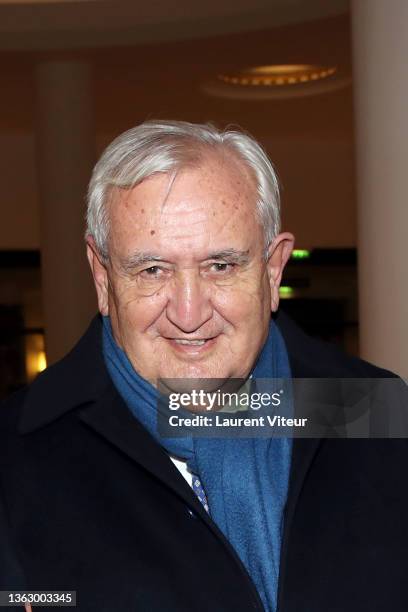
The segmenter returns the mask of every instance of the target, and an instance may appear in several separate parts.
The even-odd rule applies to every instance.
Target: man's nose
[[[205,280],[200,277],[199,273],[193,270],[186,270],[178,273],[174,279],[171,288],[166,311],[167,317],[172,324],[176,326],[185,333],[191,333],[197,330],[201,327],[212,317],[213,313],[210,296],[210,288]]]

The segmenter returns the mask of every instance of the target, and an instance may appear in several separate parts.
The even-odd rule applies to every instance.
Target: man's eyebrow
[[[137,251],[128,256],[120,259],[120,266],[123,271],[129,272],[148,263],[167,261],[165,257],[149,252]],[[249,261],[249,250],[244,251],[231,248],[210,253],[204,260],[214,260],[219,261],[228,260],[229,263],[235,263],[239,265],[246,265]]]
[[[162,257],[153,253],[137,251],[126,257],[120,259],[120,265],[123,271],[130,271],[147,263],[165,261],[165,258]]]
[[[240,265],[244,265],[248,263],[250,259],[249,250],[244,251],[240,250],[232,249],[223,250],[211,253],[209,255],[206,259],[211,260],[228,260],[229,263],[235,263]]]

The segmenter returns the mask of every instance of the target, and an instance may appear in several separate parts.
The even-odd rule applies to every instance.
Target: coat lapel
[[[297,504],[309,469],[321,443],[321,439],[293,439],[293,445],[289,487],[287,500],[285,508],[281,549],[280,568],[278,590],[278,610],[281,609],[287,566],[287,560],[290,541],[291,529]]]
[[[293,438],[291,465],[288,494],[285,508],[281,549],[280,566],[278,589],[278,612],[282,607],[282,602],[287,566],[287,559],[292,525],[297,504],[309,469],[322,441],[322,438]],[[283,313],[280,313],[276,322],[284,338],[288,353],[293,378],[314,378],[320,375],[312,369],[307,352],[302,351],[302,347],[300,342],[303,338],[303,332],[299,338],[296,329]]]
[[[190,487],[174,465],[165,451],[132,415],[112,384],[108,386],[104,392],[97,401],[80,409],[79,414],[80,419],[95,431],[144,468],[174,492],[198,514],[208,520],[207,514]]]

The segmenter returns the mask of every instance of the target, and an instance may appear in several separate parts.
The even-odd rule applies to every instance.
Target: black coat
[[[13,395],[0,410],[0,589],[77,590],[77,609],[88,612],[140,611],[145,612],[249,612],[263,609],[253,583],[228,542],[216,527],[165,452],[131,415],[110,381],[101,353],[101,322],[97,317],[71,354],[44,372],[28,389]],[[408,550],[408,449],[406,440],[302,440],[294,440],[290,480],[282,548],[278,598],[279,612],[407,612],[408,608],[407,562]],[[373,377],[390,375],[358,359],[347,357],[334,347],[309,338],[282,314],[276,318],[287,346],[294,377]]]

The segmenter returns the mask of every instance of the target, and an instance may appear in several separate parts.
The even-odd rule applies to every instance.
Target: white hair
[[[258,196],[255,214],[264,231],[266,249],[280,231],[280,211],[278,179],[271,163],[262,147],[249,135],[241,131],[228,129],[221,131],[211,124],[196,124],[180,121],[147,121],[119,135],[105,150],[94,168],[88,191],[87,222],[86,236],[92,236],[99,253],[105,262],[109,259],[108,246],[109,225],[108,204],[113,188],[129,189],[156,173],[174,173],[187,166],[198,165],[200,161],[213,152],[230,154],[244,163],[254,178]]]

